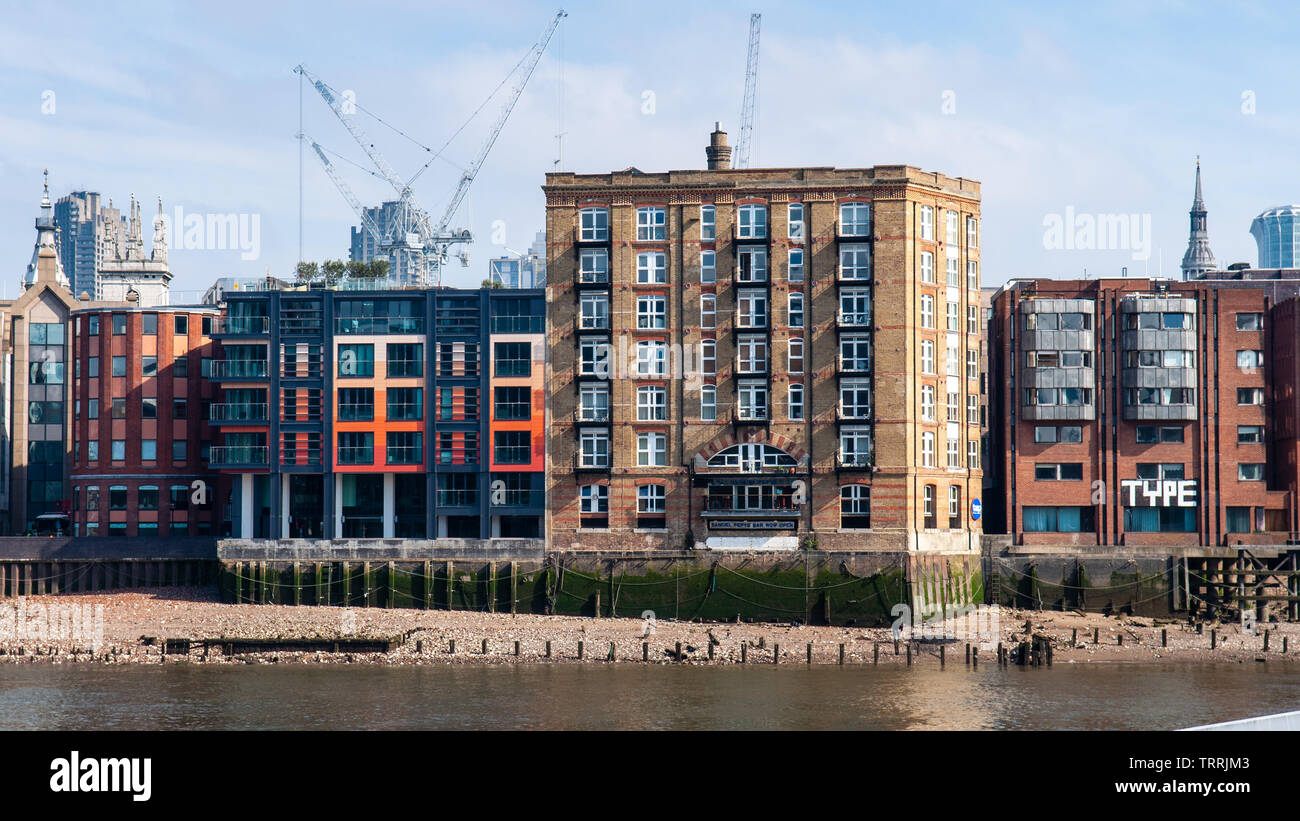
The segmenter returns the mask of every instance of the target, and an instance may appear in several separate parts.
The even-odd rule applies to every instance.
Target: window
[[[1024,402],[1027,406],[1039,405],[1050,406],[1056,405],[1071,406],[1092,405],[1092,389],[1072,388],[1041,388],[1039,389],[1025,389]]]
[[[667,283],[666,266],[666,254],[662,252],[643,252],[637,254],[637,284],[663,284]]]
[[[581,251],[580,260],[579,281],[583,283],[608,283],[608,251],[602,247],[595,249],[585,249]]]
[[[1262,388],[1237,388],[1237,403],[1239,406],[1246,405],[1264,405],[1264,392]]]
[[[1091,507],[1079,507],[1073,506],[1051,507],[1026,506],[1023,510],[1022,525],[1024,532],[1095,532],[1095,510]]]
[[[1185,478],[1185,466],[1181,463],[1138,463],[1135,467],[1136,478],[1144,480],[1181,480]]]
[[[372,421],[374,417],[374,388],[339,388],[338,393],[338,418],[342,421]]]
[[[974,425],[979,424],[979,411],[978,398],[976,394],[967,394],[966,400],[967,410],[967,416],[966,420],[968,424]]]
[[[124,335],[126,332],[127,319],[125,314],[112,314],[111,318],[113,335]]]
[[[527,430],[497,430],[493,435],[493,461],[500,465],[525,465],[533,459],[532,439]]]
[[[169,505],[172,510],[186,510],[189,506],[189,487],[185,485],[173,485],[169,487]]]
[[[701,235],[701,240],[712,240],[716,239],[716,210],[714,205],[702,205],[700,209]]]
[[[742,373],[765,373],[768,369],[768,353],[766,337],[746,335],[739,338],[737,345],[738,351],[737,370]]]
[[[339,352],[338,371],[338,377],[374,377],[374,344],[341,344],[337,347]]]
[[[804,326],[804,296],[802,292],[791,292],[788,296],[788,312],[787,316],[789,326],[793,328]]]
[[[609,360],[612,354],[612,346],[607,342],[596,339],[581,339],[580,344],[580,353],[579,374],[586,376],[597,376],[608,379],[609,371]]]
[[[93,315],[87,318],[88,335],[93,336],[98,336],[100,333],[100,323],[99,316]]]
[[[946,260],[946,281],[948,286],[959,288],[961,284],[959,268],[959,260],[955,257],[950,256]]]
[[[928,251],[922,251],[920,257],[920,261],[921,279],[922,283],[934,283],[935,281],[933,253]]]
[[[657,377],[662,378],[667,376],[667,343],[660,341],[638,341],[637,346],[636,375],[642,377]]]
[[[88,360],[88,378],[99,378],[99,356],[91,356]]]
[[[791,420],[804,420],[804,386],[800,383],[791,383],[788,387],[788,418]]]
[[[111,359],[111,375],[114,377],[126,377],[126,356],[113,356]]]
[[[921,308],[921,327],[931,329],[935,328],[934,321],[934,297],[930,295],[922,295],[920,302]]]
[[[1263,364],[1263,360],[1262,351],[1256,350],[1241,350],[1237,352],[1237,364],[1238,368],[1247,373],[1255,373]]]
[[[767,234],[767,209],[765,205],[752,204],[739,206],[737,210],[738,221],[737,226],[737,237],[743,239],[754,238],[765,238]]]
[[[144,461],[156,461],[157,457],[157,444],[156,439],[143,439],[141,442],[141,459]]]
[[[1264,469],[1265,465],[1262,463],[1239,463],[1238,468],[1238,481],[1263,481],[1264,477]]]
[[[142,356],[142,378],[149,378],[157,376],[157,356]]]
[[[173,440],[172,462],[177,463],[182,463],[187,461],[187,442],[183,440]]]
[[[386,353],[386,368],[387,376],[391,378],[398,378],[421,377],[423,373],[423,345],[418,343],[403,343],[401,344],[387,344]]]
[[[1263,426],[1237,426],[1237,440],[1238,444],[1254,444],[1263,442],[1264,430]]]
[[[840,527],[846,529],[870,529],[870,487],[866,485],[846,485],[841,487],[841,514]]]
[[[935,343],[931,340],[921,340],[921,371],[925,374],[935,374]]]
[[[90,440],[87,444],[87,460],[90,462],[94,462],[98,460],[99,456],[99,442],[96,440]]]
[[[1263,313],[1236,313],[1236,329],[1239,331],[1258,331],[1263,330]]]
[[[639,329],[666,329],[666,297],[657,295],[649,296],[638,296],[637,301],[637,320]]]
[[[961,468],[960,444],[958,440],[954,438],[949,438],[946,442],[947,466],[950,468]]]
[[[1125,507],[1124,512],[1124,529],[1129,532],[1196,532],[1196,508],[1170,507],[1157,508],[1153,507]]]
[[[666,435],[662,433],[650,432],[637,434],[637,466],[666,466]]]
[[[979,453],[980,443],[974,440],[968,440],[967,464],[969,469],[976,470],[980,468]]]
[[[137,502],[137,509],[154,511],[158,510],[159,502],[159,490],[158,486],[146,485],[138,487]]]
[[[606,384],[587,384],[580,386],[578,417],[580,421],[605,421],[609,419],[609,389]]]
[[[111,458],[115,461],[121,461],[125,460],[125,440],[111,440]]]
[[[580,211],[580,241],[604,241],[609,239],[609,214],[606,208],[585,208]]]
[[[667,421],[667,393],[665,388],[658,386],[638,386],[637,391],[637,421]]]
[[[977,219],[969,215],[966,219],[967,249],[973,249],[977,247]]]
[[[841,465],[853,467],[871,467],[873,459],[871,428],[863,426],[843,426],[840,430],[840,448],[839,457]]]
[[[768,281],[767,263],[768,259],[766,246],[747,246],[740,249],[737,254],[738,269],[736,275],[736,281],[742,283],[763,283]]]
[[[768,420],[768,390],[766,382],[750,380],[740,380],[738,387],[737,417],[742,420]]]
[[[978,262],[974,261],[967,261],[967,286],[970,291],[974,292],[979,290]]]
[[[871,416],[871,393],[870,380],[862,378],[846,378],[841,380],[840,389],[840,416],[847,419],[865,419]]]
[[[111,404],[111,418],[116,419],[126,419],[126,402],[125,398],[113,398]]]
[[[802,203],[790,203],[788,206],[788,237],[791,239],[804,239],[804,208]]]
[[[700,409],[700,416],[702,421],[716,421],[716,387],[712,386],[704,386],[701,388]]]
[[[978,368],[978,352],[972,349],[968,349],[966,353],[966,377],[969,379],[978,379],[979,375]]]
[[[927,529],[936,527],[935,516],[935,486],[927,484],[923,487],[922,504],[922,512],[925,520],[924,525]]]
[[[608,485],[585,485],[581,487],[580,500],[580,512],[585,515],[594,514],[602,515],[608,513]]]
[[[804,367],[804,343],[802,339],[796,338],[791,338],[788,342],[788,372],[792,374],[802,374]]]
[[[935,467],[935,434],[931,432],[924,432],[921,437],[922,463],[923,467]],[[930,500],[932,503],[932,496]]]
[[[871,337],[863,335],[846,335],[840,338],[840,367],[842,371],[853,372],[869,371],[871,367]]]
[[[188,378],[188,356],[182,355],[175,358],[173,362],[173,369],[172,373],[175,378]]]
[[[157,398],[146,397],[141,399],[142,405],[142,419],[158,419]]]
[[[920,412],[922,421],[927,421],[931,422],[935,421],[935,387],[928,385],[922,385],[920,393]]]
[[[946,244],[955,246],[958,242],[958,212],[949,209],[945,214],[946,218]]]
[[[947,401],[946,405],[947,415],[947,422],[955,423],[960,421],[959,393],[950,390],[947,394]]]
[[[867,327],[871,321],[871,304],[870,289],[864,288],[846,288],[841,290],[839,314],[838,320],[840,325]]]
[[[602,468],[610,466],[609,451],[609,436],[607,432],[601,431],[583,431],[580,436],[579,467],[595,467]]]
[[[1082,426],[1061,426],[1059,429],[1059,441],[1063,443],[1082,443]]]
[[[639,207],[637,211],[637,241],[661,241],[665,239],[666,233],[666,210],[661,207]]]
[[[1184,439],[1184,428],[1177,426],[1163,426],[1141,425],[1136,428],[1136,443],[1182,443]]]
[[[495,342],[494,347],[495,373],[499,377],[526,377],[531,376],[531,344],[526,342]]]
[[[701,274],[700,278],[702,283],[712,283],[716,282],[716,251],[702,251],[700,256]]]
[[[958,303],[950,301],[946,303],[946,322],[947,330],[955,332],[960,330],[959,306]]]
[[[804,282],[804,251],[800,248],[795,248],[788,251],[788,260],[787,277],[790,282]]]
[[[768,327],[767,308],[767,296],[765,291],[753,289],[748,289],[739,291],[737,303],[737,328],[764,328]]]
[[[370,432],[347,431],[338,433],[338,464],[345,465],[372,465],[374,461],[373,454],[374,434]]]
[[[147,313],[142,315],[142,333],[145,335],[157,335],[158,331],[158,314],[154,313]]]
[[[716,328],[716,297],[711,294],[705,294],[701,296],[701,328],[708,329]]]
[[[127,504],[127,486],[115,485],[109,487],[109,510],[126,510]]]
[[[1194,315],[1187,313],[1165,313],[1143,312],[1125,314],[1125,329],[1157,330],[1162,329],[1191,330],[1194,326]]]
[[[188,335],[188,316],[184,315],[174,315],[174,335]],[[97,321],[96,317],[95,324],[95,328],[94,332],[98,333]]]
[[[966,332],[969,334],[977,334],[979,329],[978,324],[978,308],[975,306],[967,306]]]
[[[961,491],[960,486],[949,486],[948,510],[950,530],[960,528],[961,524]]]
[[[494,389],[494,419],[501,421],[523,421],[531,418],[531,388],[524,386],[499,386]]]
[[[665,504],[666,494],[664,485],[640,485],[638,489],[638,505],[637,510],[638,514],[655,513],[661,514],[665,512]]]
[[[609,329],[609,298],[607,294],[593,294],[585,293],[581,295],[580,308],[580,329]]]
[[[1035,463],[1035,481],[1062,481],[1083,480],[1083,468],[1082,463]]]
[[[716,371],[716,342],[712,340],[703,340],[700,344],[700,356],[701,360],[700,369],[702,375],[709,376],[715,375]]]
[[[871,277],[870,254],[870,245],[841,245],[840,250],[840,279],[850,281],[869,281]]]
[[[870,229],[870,204],[862,202],[847,202],[840,205],[840,232],[842,236],[868,236]]]
[[[1186,388],[1139,388],[1137,389],[1127,389],[1125,398],[1126,404],[1149,405],[1189,405],[1194,403],[1194,389]],[[1238,404],[1242,404],[1240,400],[1240,388]]]
[[[422,452],[423,452],[422,433],[418,431],[390,431],[385,434],[386,463],[392,465],[418,465],[423,461]]]
[[[1252,532],[1252,520],[1250,507],[1226,507],[1226,521],[1225,530],[1229,533],[1248,533]]]
[[[926,240],[933,240],[934,236],[934,231],[933,208],[930,206],[920,206],[921,235],[921,239]]]

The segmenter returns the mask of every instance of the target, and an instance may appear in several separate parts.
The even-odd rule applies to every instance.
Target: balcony
[[[733,333],[767,333],[770,329],[767,313],[759,313],[735,311],[733,315]]]
[[[610,321],[608,315],[598,316],[586,316],[579,314],[575,319],[575,327],[578,332],[610,332]]]
[[[341,335],[375,335],[424,334],[424,321],[423,317],[397,316],[395,317],[340,317],[335,319],[335,333]]]
[[[742,226],[738,220],[732,224],[732,238],[734,243],[755,244],[767,244],[770,239],[767,224]]]
[[[861,424],[871,422],[873,418],[870,406],[851,406],[847,408],[841,405],[836,408],[836,422]]]
[[[374,465],[374,446],[339,446],[338,451],[337,465]]]
[[[491,316],[491,333],[504,334],[530,334],[543,333],[545,329],[545,316]]]
[[[543,491],[526,489],[524,490],[505,490],[499,502],[495,493],[492,495],[491,506],[495,508],[500,507],[543,507],[545,499]]]
[[[867,374],[871,373],[871,361],[869,357],[838,357],[837,372],[843,374]]]
[[[281,365],[281,377],[291,379],[318,379],[322,377],[323,359],[322,354],[309,355],[301,354],[296,357],[282,359]]]
[[[215,424],[256,424],[268,422],[268,405],[264,403],[223,403],[210,405],[209,421]]]
[[[213,318],[211,337],[226,336],[254,336],[267,335],[269,331],[269,318],[264,316],[223,316]]]
[[[260,360],[216,360],[211,363],[211,378],[218,381],[223,380],[263,380],[268,378],[268,363],[266,359]]]
[[[874,239],[871,233],[870,223],[869,219],[848,221],[836,219],[836,239],[852,242],[870,242]]]
[[[411,446],[390,446],[386,447],[386,464],[391,465],[420,465],[423,460],[421,447]]]
[[[849,453],[837,452],[835,459],[835,466],[837,470],[848,471],[870,471],[874,469],[874,454],[870,452],[862,453]]]
[[[573,463],[573,472],[609,472],[611,468],[611,462],[609,454],[583,454],[579,452],[574,454]]]
[[[731,494],[709,495],[705,497],[705,505],[701,515],[706,518],[716,516],[739,516],[760,518],[765,517],[788,517],[800,515],[802,506],[794,503],[792,493],[779,493],[763,499],[760,503],[751,505],[742,499],[738,500]]]
[[[602,288],[608,287],[610,280],[608,270],[600,271],[583,271],[579,270],[575,276],[575,284],[581,288],[591,287]]]
[[[268,448],[264,446],[213,446],[210,450],[208,462],[210,467],[215,469],[249,467],[268,467]]]
[[[610,230],[608,227],[600,228],[590,228],[584,231],[580,226],[575,226],[573,236],[575,244],[585,246],[597,246],[610,244]]]
[[[863,312],[840,312],[837,316],[836,324],[838,328],[845,330],[864,331],[872,329],[872,315],[870,311]]]
[[[607,425],[610,421],[611,415],[608,407],[581,408],[574,410],[574,422],[577,424],[602,424]]]
[[[733,410],[732,422],[736,424],[748,424],[767,425],[770,421],[770,413],[768,407],[754,407],[748,408],[742,407],[738,407]]]

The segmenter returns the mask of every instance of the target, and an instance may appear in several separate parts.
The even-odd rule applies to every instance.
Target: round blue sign
[[[973,520],[979,520],[982,510],[982,505],[980,500],[977,498],[972,500],[971,505],[971,514]]]

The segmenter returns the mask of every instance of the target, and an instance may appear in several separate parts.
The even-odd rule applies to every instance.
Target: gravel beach
[[[845,664],[908,664],[906,639],[896,648],[889,628],[798,626],[787,623],[695,623],[633,618],[602,618],[299,606],[221,604],[208,588],[174,588],[100,594],[71,594],[0,600],[0,663],[289,663],[440,664],[604,663],[627,662],[674,663],[680,641],[683,663],[696,664],[806,664],[811,643],[813,664],[839,664],[842,650]],[[967,642],[983,646],[977,654],[979,664],[995,664],[998,640],[1011,649],[1033,634],[1051,639],[1053,663],[1290,661],[1300,657],[1300,624],[1265,624],[1249,635],[1237,624],[1205,623],[1201,632],[1186,622],[1071,612],[1019,611],[994,607],[985,610],[997,632],[945,641],[923,638],[912,642],[912,664],[929,665],[947,664],[964,665]],[[216,641],[202,648],[200,640],[351,640],[368,639],[397,640],[393,652],[307,651],[241,652],[228,656]],[[103,606],[103,639],[92,651],[90,626],[70,637],[58,629],[58,617],[77,607],[91,626],[95,605]],[[191,639],[189,652],[162,653],[165,639]]]

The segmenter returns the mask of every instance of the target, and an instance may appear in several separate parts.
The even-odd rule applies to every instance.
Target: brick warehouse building
[[[98,307],[72,311],[72,361],[71,510],[74,536],[214,536],[215,478],[207,466],[211,431],[206,417],[216,389],[208,377],[217,347],[211,336],[218,309],[201,307],[111,308]]]
[[[1300,418],[1296,283],[1182,282],[1116,278],[1091,280],[1013,280],[996,295],[989,335],[997,360],[990,372],[993,470],[1009,533],[1017,544],[1124,545],[1190,545],[1285,544],[1297,529],[1297,422]]]
[[[221,475],[222,533],[241,538],[477,538],[542,536],[545,406],[543,388],[544,295],[540,290],[389,289],[362,281],[363,290],[294,287],[227,294],[225,315],[217,320],[213,336],[222,342],[222,355],[211,367],[220,391],[209,417],[215,432],[210,465]]]
[[[979,526],[970,509],[979,493],[979,183],[903,166],[732,170],[725,133],[715,130],[707,151],[708,169],[650,174],[632,168],[609,174],[547,174],[549,465],[549,533],[552,545],[565,548],[793,548],[801,544],[826,549],[977,549]]]

